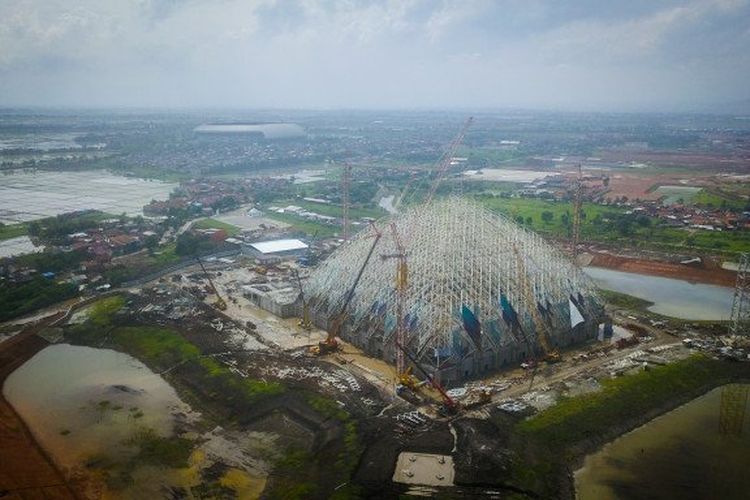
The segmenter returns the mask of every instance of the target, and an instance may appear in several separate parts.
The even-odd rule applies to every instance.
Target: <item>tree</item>
[[[541,218],[544,223],[547,224],[551,223],[554,218],[554,214],[552,212],[548,211],[543,211],[541,214]]]
[[[533,225],[533,218],[530,216],[529,215],[526,219],[526,225],[531,226]]]

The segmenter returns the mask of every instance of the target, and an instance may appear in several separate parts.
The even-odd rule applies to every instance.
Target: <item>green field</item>
[[[205,218],[207,219],[202,219],[196,222],[193,227],[197,229],[224,229],[229,236],[235,236],[241,233],[241,229],[239,227],[211,218]]]
[[[23,223],[19,224],[0,224],[0,241],[21,236],[26,235],[28,231],[27,225]]]
[[[286,200],[275,201],[273,205],[283,206],[292,205],[299,206],[308,211],[327,216],[338,217],[342,217],[342,209],[340,205],[319,203],[312,202],[296,199]],[[350,207],[350,217],[352,220],[366,217],[378,219],[387,215],[386,211],[378,207],[374,208],[370,208]]]
[[[331,237],[341,232],[340,227],[310,221],[294,215],[285,213],[281,214],[273,212],[267,212],[265,217],[292,225],[293,229],[303,232],[310,236],[316,235],[316,237]]]
[[[625,215],[626,209],[617,207],[611,207],[590,203],[584,203],[582,208],[581,241],[604,243],[658,250],[683,252],[689,250],[719,254],[734,254],[750,251],[750,231],[717,231],[695,230],[662,226],[658,219],[642,216],[632,220],[629,224],[618,225],[616,221]],[[571,237],[573,207],[572,203],[542,200],[537,198],[507,198],[477,194],[476,199],[488,208],[503,214],[518,222],[522,219],[525,226],[534,231],[549,237],[566,239]],[[551,219],[545,221],[541,215],[545,212],[551,213]]]

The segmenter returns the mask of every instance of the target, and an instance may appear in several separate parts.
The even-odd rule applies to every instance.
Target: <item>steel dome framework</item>
[[[350,304],[342,336],[371,354],[393,361],[396,350],[396,261],[378,257],[394,253],[398,249],[388,223],[393,224],[406,252],[409,272],[408,287],[403,298],[406,347],[426,367],[430,367],[447,382],[469,377],[539,353],[538,333],[530,308],[543,310],[549,342],[558,347],[595,337],[602,310],[592,282],[559,251],[536,234],[470,200],[458,197],[451,197],[409,209],[376,227],[381,234],[373,257],[365,269]],[[371,246],[374,229],[361,232],[334,252],[308,279],[304,291],[318,324],[324,327],[339,313],[345,297]],[[466,332],[460,311],[466,306],[482,324],[479,338]],[[503,295],[516,311],[520,328],[514,328],[503,318],[500,302]],[[586,321],[571,329],[571,298]]]

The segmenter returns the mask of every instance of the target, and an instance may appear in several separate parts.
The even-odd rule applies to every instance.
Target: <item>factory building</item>
[[[295,259],[305,255],[309,248],[307,244],[298,239],[280,239],[268,241],[258,242],[242,245],[242,252],[243,255],[256,259],[264,264],[269,264],[291,259]]]

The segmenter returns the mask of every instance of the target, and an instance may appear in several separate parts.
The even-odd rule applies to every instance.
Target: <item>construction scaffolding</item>
[[[376,252],[385,258],[371,260],[364,272],[349,308],[349,317],[340,334],[367,352],[392,362],[397,358],[396,336],[399,324],[399,303],[402,310],[404,344],[417,360],[447,383],[474,376],[542,353],[534,319],[542,317],[553,349],[595,337],[603,311],[592,282],[561,253],[537,235],[471,201],[456,196],[407,210],[385,223],[393,223],[394,231],[383,231]],[[305,293],[317,324],[326,329],[346,298],[346,293],[371,245],[365,231],[343,245],[312,274],[305,285]],[[399,290],[393,280],[398,261],[386,257],[401,254],[409,257],[409,289]],[[397,234],[404,235],[401,244],[393,237]]]

